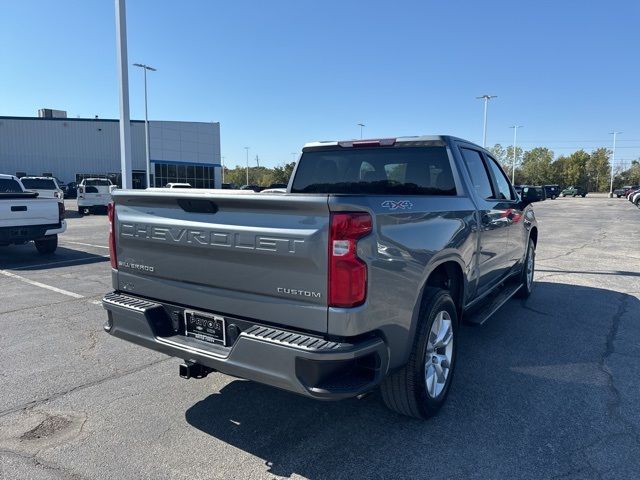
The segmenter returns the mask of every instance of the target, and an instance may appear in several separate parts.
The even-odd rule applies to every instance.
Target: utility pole
[[[486,148],[487,128],[487,120],[488,104],[489,100],[493,99],[498,97],[494,95],[488,95],[486,94],[481,96],[475,97],[478,99],[483,99],[484,101],[484,110],[483,133],[483,148]]]
[[[514,129],[513,153],[512,174],[511,181],[513,185],[516,182],[514,181],[515,175],[515,169],[517,158],[517,129],[519,128],[523,128],[523,126],[519,125],[514,125],[514,126],[509,127]]]
[[[152,71],[156,71],[156,69],[150,66],[143,64],[137,63],[132,64],[137,67],[142,68],[144,72],[144,89],[145,111],[145,129],[146,163],[146,184],[148,189],[152,186],[150,180],[150,146],[149,133],[148,110],[147,83],[147,70]]]
[[[367,126],[366,125],[362,123],[358,123],[357,125],[360,126],[360,139],[364,138],[363,137],[363,127]]]
[[[127,43],[126,32],[126,11],[125,0],[115,0],[117,57],[119,88],[119,103],[120,115],[119,126],[121,169],[121,182],[123,190],[131,188],[131,175],[132,171],[131,152],[130,122],[129,101],[128,78]]]
[[[249,147],[244,147],[246,151],[246,185],[249,185]]]
[[[258,169],[260,166],[259,161],[259,157],[260,156],[256,155],[256,162]]]
[[[221,156],[221,178],[223,184],[224,182],[224,163],[225,157],[223,156]]]
[[[614,131],[609,133],[613,135],[613,148],[612,153],[611,168],[610,189],[609,198],[613,198],[613,191],[614,169],[615,159],[616,145],[616,141],[617,135],[623,133],[618,131]]]

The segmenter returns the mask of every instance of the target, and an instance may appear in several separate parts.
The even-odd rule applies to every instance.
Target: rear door
[[[509,231],[510,221],[508,217],[510,208],[495,194],[491,171],[481,151],[470,146],[460,144],[460,152],[467,168],[478,210],[479,234],[479,249],[478,262],[479,278],[478,291],[479,295],[492,288],[500,279],[506,275],[510,262]]]
[[[485,159],[488,165],[492,177],[494,193],[494,199],[498,201],[497,207],[502,211],[505,219],[507,220],[506,229],[508,232],[506,248],[508,249],[507,268],[510,269],[523,258],[526,249],[528,232],[522,227],[523,216],[523,212],[514,190],[506,175],[496,160],[485,153]]]
[[[326,195],[303,196],[246,194],[217,194],[174,190],[170,192],[130,191],[114,191],[117,222],[118,289],[195,308],[326,333],[327,321],[327,241],[329,216]]]

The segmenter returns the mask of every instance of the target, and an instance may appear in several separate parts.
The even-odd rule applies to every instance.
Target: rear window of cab
[[[292,193],[364,194],[373,195],[456,195],[455,182],[446,148],[441,146],[420,147],[354,148],[338,148],[334,150],[312,150],[302,153],[292,186]]]

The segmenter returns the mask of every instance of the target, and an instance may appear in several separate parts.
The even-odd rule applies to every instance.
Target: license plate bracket
[[[184,310],[185,332],[185,336],[199,340],[206,343],[226,345],[226,323],[224,317],[219,315],[193,310]]]

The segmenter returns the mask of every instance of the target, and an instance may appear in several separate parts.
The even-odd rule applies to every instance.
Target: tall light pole
[[[484,101],[484,110],[483,133],[483,147],[486,148],[487,126],[487,118],[488,104],[489,100],[493,99],[498,97],[494,95],[488,95],[486,94],[475,98],[479,99],[483,99]]]
[[[613,198],[613,191],[614,169],[615,159],[616,143],[616,139],[617,135],[623,133],[618,131],[614,131],[609,133],[613,135],[613,148],[612,153],[611,168],[610,189],[609,198]]]
[[[244,147],[246,151],[246,185],[249,185],[249,147]]]
[[[366,125],[362,123],[358,123],[357,125],[360,126],[360,139],[364,138],[363,137],[363,127],[367,126]]]
[[[224,163],[225,157],[223,156],[221,156],[221,180],[223,184],[224,182]]]
[[[146,182],[147,188],[151,188],[150,175],[150,148],[149,133],[148,110],[147,85],[147,71],[156,71],[156,69],[152,67],[145,64],[135,63],[133,65],[137,67],[142,68],[144,72],[144,89],[145,111],[145,129],[146,163]]]
[[[117,57],[119,88],[119,103],[120,115],[119,126],[120,146],[121,168],[121,182],[123,190],[131,188],[131,155],[130,122],[129,101],[128,78],[127,44],[126,31],[126,11],[125,0],[115,0]]]
[[[519,125],[514,125],[514,126],[509,127],[514,129],[513,153],[512,175],[512,176],[511,180],[513,185],[515,176],[515,167],[517,159],[517,132],[518,128],[523,128],[523,126]]]

